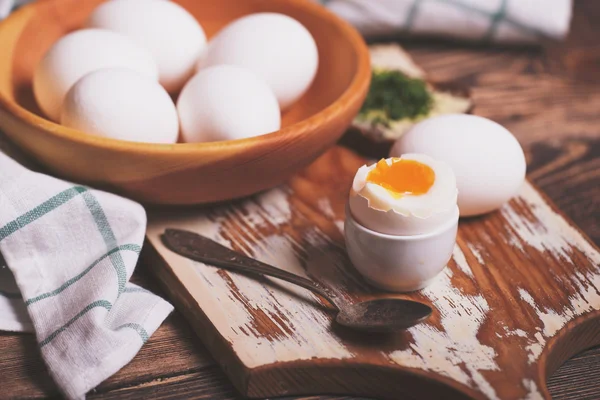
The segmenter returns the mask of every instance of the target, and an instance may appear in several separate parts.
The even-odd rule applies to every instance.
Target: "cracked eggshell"
[[[403,154],[402,159],[414,160],[427,165],[435,171],[435,182],[428,192],[422,195],[404,195],[398,198],[383,187],[367,181],[368,173],[375,168],[376,164],[361,167],[356,173],[348,202],[349,209],[354,219],[360,224],[366,228],[376,232],[391,235],[401,235],[405,236],[423,234],[433,231],[450,219],[455,211],[457,198],[456,181],[451,169],[446,164],[421,154]],[[386,160],[391,166],[392,158]]]

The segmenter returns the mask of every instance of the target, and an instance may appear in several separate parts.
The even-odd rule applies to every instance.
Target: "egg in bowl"
[[[160,144],[134,143],[92,136],[59,125],[44,118],[33,100],[31,85],[33,70],[49,47],[66,33],[82,27],[88,16],[101,0],[49,0],[24,6],[0,24],[0,128],[19,146],[54,173],[68,179],[109,189],[146,203],[161,204],[196,204],[222,201],[249,195],[281,183],[311,162],[339,139],[360,108],[369,86],[370,70],[368,50],[361,36],[352,27],[317,4],[300,0],[282,2],[257,0],[242,2],[227,0],[177,1],[200,21],[209,38],[229,22],[244,15],[259,12],[276,12],[288,15],[300,21],[311,33],[317,43],[320,63],[314,82],[306,94],[282,116],[282,128],[276,132],[248,139],[194,144]]]

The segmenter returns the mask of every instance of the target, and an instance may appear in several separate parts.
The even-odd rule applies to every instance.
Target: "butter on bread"
[[[360,114],[355,119],[351,127],[344,137],[341,142],[359,151],[366,156],[377,157],[386,157],[393,142],[400,137],[419,121],[435,115],[458,113],[469,113],[473,108],[473,102],[471,98],[469,88],[456,82],[436,82],[428,79],[424,70],[418,66],[404,49],[396,44],[387,44],[370,46],[371,62],[374,71],[398,71],[407,77],[422,79],[433,101],[428,112],[413,118],[404,118],[397,120],[390,120],[385,123],[376,118],[372,118],[368,115]]]

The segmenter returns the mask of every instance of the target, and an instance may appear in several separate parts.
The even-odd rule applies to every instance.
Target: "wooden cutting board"
[[[325,302],[302,289],[268,278],[257,280],[182,258],[162,246],[159,235],[168,227],[187,229],[206,235],[232,248],[279,267],[320,281],[350,301],[387,295],[369,287],[354,270],[345,253],[342,233],[345,201],[354,173],[366,161],[345,148],[335,147],[283,186],[253,197],[217,207],[151,212],[148,236],[155,262],[150,263],[169,295],[241,393],[253,397],[307,394],[342,393],[392,399],[533,399],[550,398],[544,378],[575,352],[600,343],[600,252],[531,185],[525,184],[519,196],[499,211],[483,217],[461,220],[457,245],[449,265],[431,286],[410,295],[396,295],[429,303],[435,311],[429,321],[394,335],[359,334],[334,326]]]

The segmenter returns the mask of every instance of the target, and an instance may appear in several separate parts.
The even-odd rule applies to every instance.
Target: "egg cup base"
[[[347,211],[344,229],[347,253],[356,270],[360,273],[367,282],[376,287],[387,291],[403,293],[419,290],[431,284],[446,266],[452,255],[456,241],[458,227],[459,211],[457,206],[450,219],[434,231],[424,234],[408,236],[391,235],[383,234],[373,231],[361,225]]]
[[[414,283],[407,284],[407,283],[396,284],[388,282],[386,283],[373,280],[368,278],[363,275],[363,279],[370,285],[380,290],[385,292],[396,293],[409,293],[418,291],[425,288],[435,282],[441,274],[445,268],[445,265],[435,276],[427,280]]]

